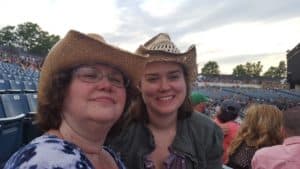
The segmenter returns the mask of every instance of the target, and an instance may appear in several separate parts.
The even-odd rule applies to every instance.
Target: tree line
[[[39,25],[31,22],[27,22],[14,26],[7,26],[3,27],[0,31],[0,46],[2,49],[14,51],[21,50],[33,54],[40,56],[45,56],[56,42],[60,40],[60,37],[57,35],[50,34],[46,31],[42,30]],[[245,64],[240,64],[236,66],[233,70],[232,75],[238,77],[259,77],[262,72],[263,65],[261,65],[261,62],[253,63],[248,62]],[[286,65],[284,61],[280,61],[277,67],[272,66],[262,75],[265,77],[279,78],[286,77]],[[204,75],[219,75],[220,73],[218,63],[214,61],[209,61],[203,66],[201,73]]]
[[[250,63],[252,62],[248,62],[245,64],[240,64],[236,66],[233,70],[232,75],[236,77],[260,77],[262,72],[263,66],[259,60],[258,62],[254,63],[256,62]],[[286,77],[286,73],[287,69],[286,66],[285,61],[280,61],[278,67],[272,66],[262,75],[263,77],[278,78],[282,78]],[[208,61],[201,70],[201,74],[204,75],[218,75],[220,74],[219,67],[218,63],[214,61]]]
[[[25,22],[25,23],[17,25],[18,26],[7,26],[3,27],[0,31],[0,47],[8,51],[16,51],[20,50],[25,52],[39,56],[45,56],[51,48],[60,38],[58,35],[49,34],[47,31],[42,30],[40,26],[37,24],[30,22]]]

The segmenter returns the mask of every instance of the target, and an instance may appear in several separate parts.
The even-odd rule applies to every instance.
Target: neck
[[[80,128],[77,128],[68,124],[64,119],[59,129],[57,131],[57,135],[63,139],[73,143],[79,147],[87,154],[98,154],[101,152],[103,143],[104,143],[106,137],[107,131],[106,132],[100,129],[96,130],[92,130],[84,129],[84,127]]]
[[[160,130],[160,131],[172,129],[176,129],[177,121],[177,113],[171,114],[173,115],[165,116],[156,116],[152,114],[154,113],[148,113],[149,117],[149,122],[148,126],[153,130]]]

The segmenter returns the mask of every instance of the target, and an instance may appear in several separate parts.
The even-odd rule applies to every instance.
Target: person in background
[[[192,104],[193,107],[195,112],[206,113],[205,108],[206,110],[206,102],[208,101],[208,97],[205,96],[200,93],[200,92],[195,91],[193,92],[192,92],[191,96],[190,96]]]
[[[227,152],[227,150],[230,144],[235,137],[237,133],[240,126],[237,122],[233,121],[238,117],[241,107],[240,104],[232,100],[224,100],[221,105],[219,109],[217,111],[214,120],[218,126],[219,125],[222,129],[224,133],[223,149],[224,149],[223,159],[223,163],[226,163],[228,159]]]
[[[51,50],[47,56],[43,65],[39,83],[38,100],[38,118],[40,126],[45,132],[42,136],[38,137],[22,148],[13,155],[6,164],[4,168],[9,169],[21,168],[24,169],[60,168],[113,169],[124,169],[125,167],[113,150],[103,146],[104,141],[108,132],[128,107],[129,103],[135,92],[134,86],[139,76],[139,70],[143,68],[145,61],[143,57],[127,52],[106,43],[101,36],[94,34],[85,34],[72,30],[70,30],[65,37],[56,44]]]
[[[260,149],[256,152],[252,160],[252,168],[255,169],[299,169],[300,165],[300,157],[299,159],[300,151],[300,127],[299,123],[300,119],[300,106],[290,108],[284,111],[283,116],[284,121],[283,126],[283,131],[285,139],[282,145],[277,145]]]
[[[128,119],[121,133],[107,140],[107,144],[119,152],[127,167],[131,169],[205,169],[222,169],[222,162],[221,158],[223,153],[222,145],[223,137],[221,129],[210,119],[205,115],[194,112],[190,100],[190,89],[192,81],[196,78],[197,73],[196,56],[196,50],[195,46],[191,46],[186,52],[181,53],[171,40],[168,34],[160,33],[139,47],[136,53],[147,57],[147,62],[138,86],[140,94],[128,113]]]
[[[251,161],[254,154],[258,149],[274,145],[281,144],[283,139],[281,130],[283,121],[283,113],[276,107],[272,105],[262,104],[253,104],[248,107],[245,111],[245,117],[236,136],[231,143],[228,149],[228,160],[227,165],[235,169],[251,169]]]

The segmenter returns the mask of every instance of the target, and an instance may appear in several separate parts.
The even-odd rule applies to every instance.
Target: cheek
[[[140,87],[140,91],[144,100],[148,100],[146,99],[152,96],[155,96],[156,94],[156,92],[158,89],[157,85],[153,84],[154,85],[144,84]]]
[[[174,89],[179,92],[183,94],[184,95],[188,94],[187,93],[187,86],[184,80],[183,80],[179,82],[174,84]]]
[[[124,107],[126,102],[127,96],[126,91],[124,90],[120,90],[122,91],[117,92],[116,97],[118,101],[120,104],[121,105]]]
[[[73,84],[71,83],[70,87],[67,89],[64,101],[64,105],[68,107],[69,106],[73,107],[75,106],[79,106],[81,102],[82,104],[83,102],[81,100],[86,97],[87,93],[88,92],[83,92],[87,90],[82,88],[84,88],[84,86],[76,85],[78,84]],[[79,90],[80,89],[82,90]]]

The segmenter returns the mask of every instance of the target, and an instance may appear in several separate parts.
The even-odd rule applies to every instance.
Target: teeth
[[[160,97],[159,100],[168,101],[166,100],[170,100],[174,97],[171,96],[167,96],[169,97]]]

